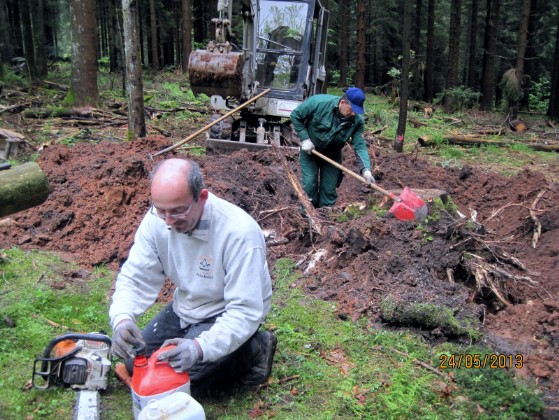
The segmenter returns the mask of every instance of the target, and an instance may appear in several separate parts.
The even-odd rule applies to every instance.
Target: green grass
[[[436,375],[416,361],[420,360],[436,368],[441,354],[484,351],[479,349],[464,349],[448,343],[433,349],[422,338],[404,330],[394,332],[374,329],[365,320],[343,321],[337,316],[336,305],[307,296],[296,285],[300,275],[291,260],[283,259],[277,262],[273,271],[275,280],[273,303],[266,326],[277,331],[278,344],[272,377],[268,385],[259,389],[250,388],[199,400],[205,410],[208,419],[243,419],[260,413],[260,418],[291,419],[394,419],[415,417],[424,418],[532,418],[542,411],[541,399],[531,388],[516,379],[507,371],[455,369],[455,383]],[[0,325],[0,385],[3,394],[0,404],[3,419],[36,419],[71,418],[76,396],[72,390],[59,388],[43,391],[26,388],[31,376],[33,361],[53,338],[69,330],[80,332],[109,331],[107,312],[112,281],[115,274],[104,268],[97,268],[86,278],[69,276],[80,268],[51,254],[37,251],[28,252],[14,248],[0,251],[0,314],[2,321]],[[103,419],[130,419],[132,411],[129,390],[111,374],[109,388],[101,394]],[[141,326],[161,308],[156,304],[140,321]],[[9,318],[16,324],[11,327],[5,322]],[[54,327],[52,322],[65,327]],[[480,415],[478,405],[484,410]]]

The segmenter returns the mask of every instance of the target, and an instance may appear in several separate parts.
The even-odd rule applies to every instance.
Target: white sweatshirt
[[[184,234],[168,228],[165,222],[148,211],[138,229],[128,258],[117,277],[116,288],[109,311],[112,327],[125,318],[135,320],[153,304],[167,276],[176,287],[173,299],[173,308],[179,317],[183,328],[190,324],[195,324],[217,315],[221,315],[211,329],[200,334],[197,340],[202,348],[205,362],[216,360],[234,351],[250,338],[264,321],[269,311],[272,291],[269,271],[266,259],[265,241],[259,225],[242,209],[210,193],[205,204],[202,217],[195,230],[190,234]]]

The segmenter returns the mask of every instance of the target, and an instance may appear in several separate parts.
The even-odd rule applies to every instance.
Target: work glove
[[[166,340],[161,347],[162,348],[171,345],[177,345],[169,350],[160,354],[158,357],[158,361],[167,361],[171,367],[177,372],[189,371],[193,365],[202,359],[202,351],[195,341],[191,339],[174,338]]]
[[[305,139],[307,140],[303,140],[301,144],[301,149],[310,155],[312,154],[312,150],[316,148],[310,139]]]
[[[375,183],[375,180],[370,170],[369,169],[365,169],[362,174],[363,178],[369,183]]]
[[[134,321],[127,319],[118,323],[114,331],[112,339],[111,352],[114,355],[122,359],[130,358],[135,356],[134,348],[145,346],[145,344],[140,330]]]

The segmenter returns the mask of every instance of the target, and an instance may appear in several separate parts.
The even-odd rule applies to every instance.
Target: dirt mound
[[[364,315],[375,325],[385,320],[381,309],[388,296],[399,304],[430,303],[451,309],[457,319],[473,319],[487,331],[486,341],[503,353],[523,354],[526,362],[522,374],[537,378],[547,391],[550,405],[558,405],[559,383],[559,281],[557,277],[559,248],[559,186],[546,180],[543,174],[525,170],[510,178],[472,168],[444,168],[410,156],[377,150],[377,180],[385,189],[399,189],[407,185],[414,189],[439,189],[447,192],[456,208],[435,200],[429,203],[430,216],[422,225],[397,220],[388,213],[358,210],[367,204],[378,209],[391,207],[379,194],[351,179],[345,179],[339,191],[338,209],[319,212],[317,218],[325,233],[321,235],[312,232],[308,219],[303,217],[296,193],[286,174],[287,167],[298,178],[297,152],[275,151],[271,149],[260,153],[241,151],[228,155],[194,156],[206,177],[207,187],[217,195],[238,205],[253,216],[267,233],[270,264],[280,257],[291,257],[308,275],[301,278],[300,287],[320,298],[337,301],[341,319],[355,319]],[[148,174],[158,160],[149,155],[170,145],[164,137],[153,136],[129,143],[81,143],[70,148],[58,145],[43,149],[38,162],[50,180],[51,194],[43,205],[12,216],[13,222],[0,227],[2,247],[40,248],[63,253],[68,258],[89,266],[106,264],[115,269],[125,260],[137,226],[150,204]],[[409,323],[429,340],[452,339],[469,340],[444,329]],[[355,167],[348,153],[344,162],[350,169]]]

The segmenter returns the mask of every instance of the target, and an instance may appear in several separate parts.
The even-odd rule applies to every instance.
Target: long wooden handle
[[[269,88],[262,92],[240,105],[204,127],[200,129],[183,140],[180,141],[171,146],[156,153],[151,156],[155,157],[175,149],[200,134],[206,131],[214,125],[222,121],[226,118],[243,108],[249,104],[255,101],[266,94],[272,90]]]
[[[373,183],[368,182],[366,179],[338,163],[322,154],[314,149],[312,149],[312,154],[317,156],[331,164],[349,175],[362,182],[379,192],[389,197],[398,202],[402,200],[394,194]]]

